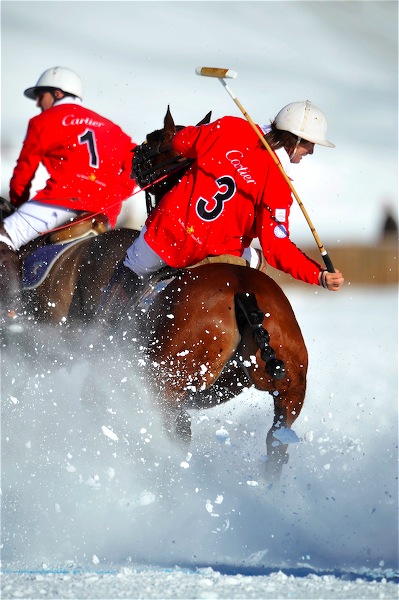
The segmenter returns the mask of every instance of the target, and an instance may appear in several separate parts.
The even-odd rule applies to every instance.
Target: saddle
[[[81,239],[91,235],[98,235],[106,232],[110,226],[107,218],[104,214],[99,214],[86,211],[82,213],[68,225],[65,226],[53,232],[48,233],[45,237],[45,244],[53,244],[64,243],[72,240]]]
[[[239,265],[240,266],[248,266],[247,262],[244,258],[232,255],[224,254],[225,255],[213,256],[209,256],[205,258],[201,261],[191,266],[187,267],[188,269],[192,269],[205,264],[219,263]]]
[[[33,289],[39,286],[44,281],[56,260],[66,251],[72,246],[85,240],[91,236],[96,236],[106,232],[109,227],[108,219],[105,215],[88,212],[83,212],[69,224],[55,231],[49,233],[44,236],[42,240],[42,244],[34,249],[25,259],[23,263],[22,274],[22,283],[23,289]]]

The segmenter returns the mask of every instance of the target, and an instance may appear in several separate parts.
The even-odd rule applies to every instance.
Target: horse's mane
[[[182,176],[192,164],[192,160],[183,158],[173,150],[172,143],[174,135],[185,127],[184,125],[175,125],[169,105],[164,120],[164,127],[147,134],[145,142],[135,147],[132,165],[132,176],[140,187],[145,190],[147,213],[149,214],[153,208],[157,206],[162,197],[179,182]],[[196,125],[199,126],[210,122],[211,116],[211,111]]]

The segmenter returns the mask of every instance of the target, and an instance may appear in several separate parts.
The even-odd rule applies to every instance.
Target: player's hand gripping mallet
[[[251,126],[279,169],[301,209],[309,226],[321,254],[326,267],[329,272],[334,273],[335,271],[330,258],[322,243],[312,222],[301,200],[287,175],[277,157],[268,144],[263,135],[251,118],[247,112],[228,86],[225,79],[232,79],[237,77],[237,73],[230,69],[207,67],[197,67],[195,71],[197,75],[208,77],[218,78],[228,93]]]

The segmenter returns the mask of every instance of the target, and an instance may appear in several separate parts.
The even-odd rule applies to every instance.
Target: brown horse
[[[68,319],[77,320],[86,319],[92,316],[117,263],[123,258],[127,249],[139,232],[125,228],[108,230],[108,221],[103,214],[82,213],[74,221],[34,240],[21,248],[18,254],[24,284],[23,291],[23,302],[28,315],[33,318],[33,323],[45,323],[55,325],[65,323]],[[12,212],[13,208],[7,200],[0,198],[0,222]],[[79,294],[75,293],[80,280]]]
[[[179,271],[164,289],[157,294],[146,311],[137,310],[141,344],[145,348],[146,362],[146,380],[151,387],[171,434],[188,442],[191,435],[190,421],[186,408],[204,408],[211,407],[237,396],[245,385],[271,394],[274,402],[274,419],[266,440],[268,460],[266,464],[269,475],[278,477],[284,463],[288,461],[287,443],[290,439],[290,428],[300,413],[305,397],[308,360],[304,339],[288,299],[275,281],[263,272],[249,268],[244,261],[230,257],[227,263],[207,261],[196,267]],[[146,158],[146,173],[158,173],[157,165],[175,157],[170,143],[176,130],[169,108],[164,119],[164,128],[148,136],[145,144]],[[120,327],[124,334],[131,329],[131,339],[137,336],[137,323],[123,317]],[[133,170],[140,186],[140,147],[133,162]],[[161,192],[155,190],[155,205],[160,199]]]
[[[164,415],[168,430],[187,442],[191,438],[190,421],[185,408],[208,408],[224,402],[238,395],[244,386],[253,386],[257,389],[271,394],[274,402],[274,420],[267,436],[268,474],[278,476],[287,458],[287,428],[291,427],[301,410],[305,397],[308,360],[306,347],[298,324],[289,302],[282,290],[270,277],[259,271],[235,264],[212,263],[181,271],[166,288],[156,296],[148,311],[140,319],[140,328],[146,338],[147,372],[146,378]],[[121,328],[127,330],[126,320],[122,320]]]
[[[104,231],[103,215],[93,217],[88,221],[79,221],[48,236],[44,236],[25,246],[19,251],[19,257],[26,284],[31,284],[23,289],[22,298],[26,314],[29,318],[24,324],[23,333],[0,329],[0,344],[8,347],[2,358],[7,358],[7,365],[2,363],[3,382],[17,382],[23,390],[27,379],[39,367],[46,368],[46,372],[57,371],[63,366],[71,367],[71,356],[75,347],[80,347],[83,332],[82,326],[94,318],[99,304],[117,263],[124,258],[127,249],[138,235],[137,231],[126,228]],[[47,268],[36,284],[30,282],[29,276],[41,270],[42,264]],[[60,252],[53,261],[53,253],[55,248]],[[62,244],[58,239],[62,237],[66,238]],[[78,238],[84,229],[83,239]]]
[[[56,325],[65,323],[90,320],[93,316],[116,265],[125,255],[127,249],[139,233],[131,229],[122,228],[98,233],[72,243],[66,247],[52,265],[46,276],[39,285],[23,291],[23,299],[29,314],[33,315],[36,322]],[[24,247],[19,254],[22,262],[36,250],[45,244],[45,240],[40,240]]]

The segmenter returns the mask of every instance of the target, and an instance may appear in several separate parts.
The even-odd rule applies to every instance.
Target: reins
[[[156,185],[160,180],[156,178],[160,175],[169,175],[179,169],[189,165],[192,161],[181,156],[177,155],[168,158],[156,165],[153,164],[151,159],[166,152],[168,150],[162,150],[162,139],[153,148],[146,142],[134,148],[131,175],[138,183],[142,189],[151,184]]]
[[[154,188],[164,181],[164,185],[166,185],[165,179],[182,169],[187,168],[193,161],[178,155],[172,156],[155,165],[153,163],[152,159],[165,153],[172,149],[172,146],[162,149],[162,139],[153,147],[146,141],[140,145],[135,147],[133,151],[134,154],[132,164],[132,170],[131,175],[145,192],[146,206],[148,216],[156,205],[156,199],[152,198],[149,188]]]
[[[154,146],[147,141],[144,142],[133,149],[133,158],[132,163],[131,178],[137,182],[139,189],[133,192],[132,196],[143,191],[145,192],[146,208],[148,216],[155,207],[155,203],[152,201],[150,189],[160,185],[163,181],[166,186],[166,179],[173,174],[191,165],[193,161],[178,155],[172,156],[155,165],[153,164],[152,159],[165,153],[172,149],[172,146],[163,148],[162,145],[163,140],[161,138]],[[92,219],[96,216],[102,214],[102,210],[74,220],[74,224],[76,224]],[[68,223],[61,226],[39,234],[41,236],[70,227],[71,223]],[[116,205],[116,202],[109,207]]]
[[[178,171],[188,165],[184,164],[180,164],[174,169],[170,169],[157,179],[153,181],[142,187],[140,187],[131,195],[133,196],[143,191],[145,192],[147,211],[148,214],[154,207],[152,204],[150,197],[147,202],[147,194],[149,197],[148,187],[149,188],[156,185],[160,183],[165,179],[171,174]],[[37,232],[40,236],[44,236],[54,232],[59,231],[71,226],[71,222],[62,225],[56,228],[51,229],[44,232]],[[74,220],[73,223],[76,224],[93,219],[94,217],[104,213],[101,211],[97,211],[99,212],[90,213],[90,215]],[[110,208],[114,206],[119,203],[114,203],[110,205]]]

